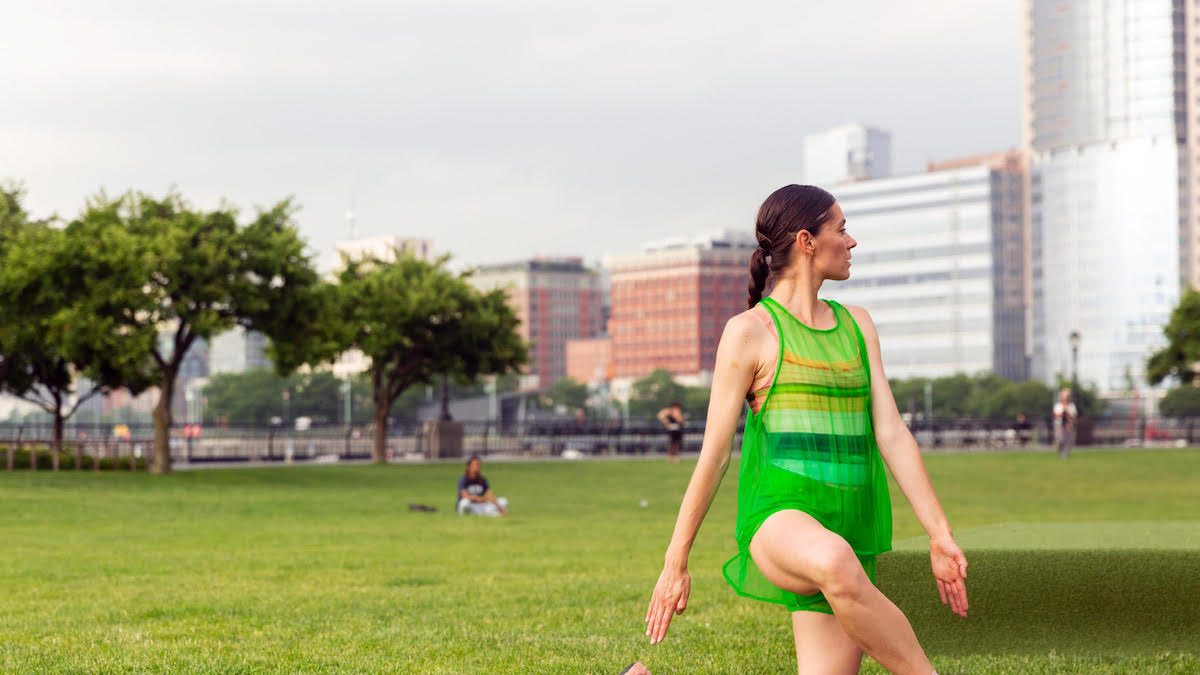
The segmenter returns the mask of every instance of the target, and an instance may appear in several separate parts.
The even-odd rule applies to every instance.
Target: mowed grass
[[[164,477],[115,473],[0,473],[0,669],[5,672],[614,673],[639,658],[656,673],[795,673],[789,618],[782,608],[736,597],[719,575],[732,550],[737,468],[732,466],[692,554],[693,593],[688,611],[676,620],[665,643],[651,647],[644,641],[642,618],[692,465],[629,460],[486,464],[484,473],[513,506],[511,518],[496,520],[456,517],[450,508],[460,465],[299,467],[183,472]],[[960,621],[938,603],[917,521],[894,485],[897,551],[880,558],[880,585],[907,612],[940,673],[1200,673],[1200,451],[1080,451],[1065,462],[1048,453],[927,456],[929,471],[970,558],[970,619]],[[409,502],[436,505],[438,513],[409,512]],[[864,672],[884,672],[868,660]]]

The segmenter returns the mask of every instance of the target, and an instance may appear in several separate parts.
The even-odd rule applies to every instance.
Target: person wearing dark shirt
[[[487,480],[481,473],[481,459],[477,456],[472,456],[468,461],[464,475],[460,477],[456,499],[457,505],[456,511],[461,515],[504,516],[508,513],[508,500],[503,497],[496,497],[493,493]]]
[[[672,402],[670,405],[660,410],[656,417],[668,432],[668,459],[673,462],[679,462],[681,449],[683,444],[684,426],[686,418],[683,412],[682,405],[678,402]]]

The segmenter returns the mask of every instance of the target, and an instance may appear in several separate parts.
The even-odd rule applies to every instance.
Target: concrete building
[[[434,256],[432,241],[427,239],[402,237],[394,235],[381,236],[348,240],[337,243],[336,248],[339,258],[336,268],[341,269],[341,260],[343,256],[350,259],[355,260],[370,256],[389,262],[395,260],[396,252],[408,253],[419,259],[428,260]]]
[[[1180,279],[1193,280],[1196,274],[1195,173],[1188,132],[1196,127],[1195,87],[1196,47],[1185,36],[1196,34],[1194,0],[1129,0],[1117,3],[1026,0],[1026,58],[1024,143],[1032,162],[1030,185],[1030,227],[1032,250],[1034,376],[1045,381],[1070,377],[1074,369],[1070,335],[1079,335],[1078,378],[1106,392],[1125,390],[1127,381],[1144,382],[1145,359],[1163,344],[1161,329],[1178,299]]]
[[[846,304],[862,305],[871,312],[880,336],[885,366],[890,377],[933,377],[990,371],[1018,381],[1027,378],[1026,337],[1026,257],[1023,232],[1024,174],[1021,154],[1012,152],[933,164],[926,173],[842,185],[833,191],[847,218],[847,229],[857,241],[850,280],[826,283],[821,294]]]
[[[645,246],[640,254],[612,258],[607,264],[611,277],[611,317],[608,330],[611,335],[615,378],[637,379],[661,368],[698,383],[707,381],[714,366],[716,348],[726,321],[746,308],[749,260],[756,244],[751,227],[745,231],[671,240]]]
[[[890,133],[880,129],[859,124],[847,124],[804,137],[804,183],[828,188],[843,183],[885,178],[892,174]]]
[[[506,289],[510,305],[521,320],[520,335],[530,343],[530,358],[529,373],[538,377],[538,386],[549,386],[567,374],[566,344],[570,340],[600,336],[603,331],[602,315],[603,293],[599,274],[584,265],[582,257],[540,257],[527,260],[479,267],[469,280],[480,290]]]

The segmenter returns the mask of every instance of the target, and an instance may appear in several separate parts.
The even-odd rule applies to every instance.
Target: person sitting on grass
[[[477,456],[471,456],[467,462],[465,474],[459,479],[457,497],[457,514],[462,515],[476,515],[496,517],[507,515],[507,499],[503,497],[496,497],[493,493],[487,480],[481,473],[481,459]]]

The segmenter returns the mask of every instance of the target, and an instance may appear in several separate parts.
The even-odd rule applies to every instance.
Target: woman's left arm
[[[878,335],[870,315],[862,307],[847,307],[855,319],[862,333],[868,354],[871,376],[872,421],[880,453],[930,539],[931,561],[943,604],[950,604],[955,613],[966,618],[967,601],[964,581],[967,573],[967,560],[953,537],[948,520],[935,493],[915,439],[900,416],[883,366]]]

